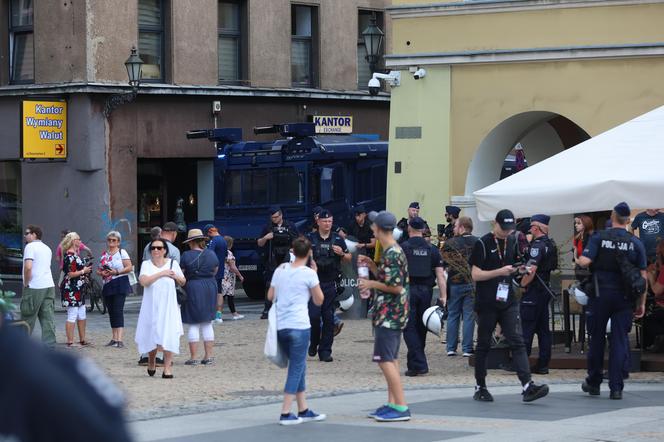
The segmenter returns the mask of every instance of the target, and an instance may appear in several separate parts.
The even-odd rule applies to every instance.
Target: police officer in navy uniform
[[[528,273],[523,276],[520,286],[527,287],[522,298],[520,307],[524,340],[526,345],[527,355],[531,355],[533,338],[536,333],[538,337],[539,355],[537,364],[531,368],[531,373],[542,374],[548,374],[549,370],[548,366],[551,358],[552,337],[549,325],[551,293],[549,285],[551,271],[557,267],[557,251],[554,244],[548,236],[550,216],[542,214],[532,215],[530,226],[530,232],[533,237],[528,254]]]
[[[455,236],[454,229],[456,221],[459,217],[460,213],[460,208],[456,206],[451,205],[447,205],[445,208],[445,217],[448,224],[446,225],[443,233],[443,237],[438,239],[444,241],[452,238]]]
[[[592,236],[577,263],[582,267],[591,266],[598,296],[588,293],[589,299],[587,307],[588,327],[591,337],[588,354],[588,375],[582,385],[582,390],[591,395],[599,395],[603,374],[606,323],[611,319],[611,339],[609,359],[609,386],[611,399],[622,399],[623,381],[625,361],[629,359],[629,342],[627,338],[634,317],[639,318],[644,316],[646,291],[635,300],[626,291],[618,255],[622,253],[632,265],[639,269],[642,277],[646,279],[646,256],[645,249],[641,241],[626,231],[630,218],[630,208],[624,201],[615,206],[611,214],[612,228],[601,232],[597,232]]]
[[[336,233],[332,231],[333,217],[329,210],[323,209],[319,214],[318,221],[318,230],[307,235],[312,244],[313,258],[316,266],[321,288],[324,295],[324,300],[322,306],[317,306],[309,301],[309,313],[311,328],[311,337],[309,351],[309,355],[313,357],[318,353],[320,361],[329,362],[333,361],[332,354],[332,349],[334,334],[334,307],[342,260],[350,263],[352,256],[346,245],[345,240]]]
[[[419,216],[420,208],[419,202],[411,202],[408,208],[408,218],[403,218],[397,223],[397,227],[402,231],[402,234],[398,241],[399,245],[409,239],[408,232],[408,222],[415,217]],[[431,232],[428,223],[424,221],[425,225],[425,229],[423,231],[423,235],[426,239],[431,236]]]
[[[426,356],[424,351],[426,342],[427,329],[422,320],[423,313],[431,306],[432,301],[434,281],[438,282],[439,296],[439,304],[444,307],[447,303],[446,286],[442,259],[438,249],[422,236],[427,223],[421,218],[417,216],[409,220],[408,225],[409,240],[400,244],[407,258],[410,283],[410,294],[409,301],[410,309],[408,322],[403,332],[404,340],[408,348],[406,376],[416,376],[425,374],[429,372]]]
[[[269,210],[270,222],[263,228],[257,241],[258,246],[263,249],[265,266],[265,271],[264,275],[265,287],[269,288],[272,276],[276,268],[281,264],[290,260],[290,250],[292,242],[298,235],[297,230],[294,224],[284,219],[282,209],[278,206],[272,206]],[[261,319],[267,319],[268,313],[272,303],[266,297]]]

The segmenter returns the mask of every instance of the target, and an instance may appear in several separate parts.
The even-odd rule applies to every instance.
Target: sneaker
[[[428,369],[424,370],[411,370],[409,369],[405,371],[404,375],[410,377],[414,377],[428,374],[429,370]]]
[[[268,312],[264,311],[264,313],[263,311],[260,317],[260,319],[264,320],[268,319]]]
[[[622,400],[622,391],[620,390],[611,390],[610,393],[610,399],[615,400]]]
[[[213,365],[215,361],[215,360],[212,356],[211,358],[203,359],[200,362],[201,365]]]
[[[398,411],[393,408],[388,406],[380,413],[375,416],[374,419],[379,422],[392,422],[407,421],[411,419],[411,414],[409,409],[402,412]]]
[[[125,348],[124,343],[121,341],[116,341],[114,345],[113,346],[117,348]]]
[[[522,392],[523,398],[522,397],[523,402],[531,402],[547,395],[549,391],[549,388],[547,384],[538,385],[531,381],[525,391]]]
[[[467,358],[471,357],[474,353],[472,352],[463,352],[462,356],[465,358]]]
[[[290,413],[286,416],[280,416],[279,424],[282,425],[295,425],[303,423],[303,419],[294,415],[294,414]]]
[[[492,402],[494,401],[493,397],[490,393],[486,387],[476,387],[475,393],[474,394],[473,399],[477,401],[488,402]]]
[[[597,396],[600,395],[600,387],[598,386],[592,386],[586,381],[584,381],[581,387],[583,392],[585,392],[591,395]]]
[[[240,314],[236,314],[232,316],[232,319],[235,320],[239,320],[244,318],[245,316]]]
[[[222,324],[223,322],[223,318],[222,320],[221,314],[217,313],[216,318],[215,316],[214,322],[217,324]]]
[[[374,418],[378,415],[384,412],[386,408],[389,408],[388,405],[382,405],[382,406],[373,411],[368,413],[367,416],[369,418]]]
[[[184,365],[193,366],[198,365],[199,362],[196,360],[190,359],[186,361],[185,360]]]
[[[308,350],[308,355],[311,357],[315,357],[317,355],[317,351],[318,352],[316,347],[310,346]]]
[[[447,356],[456,356],[457,354],[457,352],[455,351],[448,351],[447,354]]]
[[[115,347],[117,345],[117,341],[113,340],[111,340],[104,346],[109,347]]]
[[[318,421],[322,421],[326,419],[326,415],[324,414],[318,414],[314,412],[310,409],[308,409],[304,412],[300,413],[299,412],[297,417],[301,419],[303,422]]]
[[[218,319],[222,319],[222,312],[218,311],[215,314],[215,320]]]
[[[333,357],[331,355],[328,355],[324,356],[319,356],[319,360],[322,362],[331,362],[333,361]]]

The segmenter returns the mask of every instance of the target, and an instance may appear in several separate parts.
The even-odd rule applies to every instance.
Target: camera
[[[380,81],[376,78],[371,78],[368,84],[370,95],[376,96],[380,92],[381,84],[380,86]]]
[[[368,81],[369,94],[375,96],[380,92],[380,79],[382,79],[388,84],[392,87],[396,87],[400,85],[400,79],[401,75],[400,71],[391,71],[386,74],[377,72],[372,74],[372,78]]]
[[[417,80],[418,80],[425,77],[426,75],[426,70],[423,68],[418,68],[413,74],[414,79]]]

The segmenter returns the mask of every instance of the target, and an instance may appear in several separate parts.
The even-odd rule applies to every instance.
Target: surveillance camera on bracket
[[[413,74],[414,79],[417,80],[418,80],[425,77],[427,73],[425,69],[423,68],[418,68]]]
[[[379,80],[382,79],[383,80],[392,87],[396,87],[400,85],[400,81],[401,75],[400,71],[391,71],[387,74],[379,73],[373,73],[372,78],[369,80],[368,85],[370,94],[375,96],[379,93],[381,85]]]

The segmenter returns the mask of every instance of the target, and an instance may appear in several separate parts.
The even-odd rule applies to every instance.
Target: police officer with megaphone
[[[406,376],[416,376],[428,373],[428,365],[424,350],[426,341],[427,329],[422,319],[424,311],[431,306],[434,282],[438,282],[439,296],[439,303],[444,307],[447,301],[446,288],[442,258],[437,248],[423,237],[424,232],[427,227],[425,221],[416,215],[408,221],[408,240],[400,244],[407,258],[410,281],[410,295],[409,302],[410,306],[409,319],[403,333],[408,350]]]

